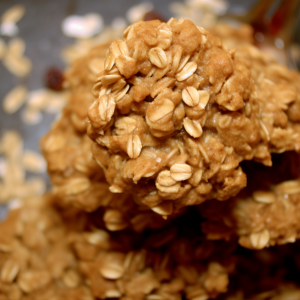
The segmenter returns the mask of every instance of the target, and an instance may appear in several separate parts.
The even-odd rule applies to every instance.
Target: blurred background
[[[7,204],[17,205],[17,193],[9,194],[13,187],[7,176],[8,172],[15,172],[23,181],[24,185],[31,180],[33,193],[43,193],[48,183],[45,164],[39,150],[39,140],[49,129],[54,120],[59,117],[60,112],[66,101],[62,91],[62,73],[70,61],[86,52],[92,45],[118,37],[129,24],[143,19],[146,13],[148,19],[159,18],[166,21],[173,16],[190,18],[198,25],[208,28],[221,20],[238,27],[238,21],[249,22],[254,26],[255,44],[266,42],[263,47],[273,55],[285,63],[291,64],[290,54],[296,61],[298,56],[297,44],[300,40],[299,33],[294,29],[299,27],[298,0],[263,0],[259,1],[251,0],[244,1],[236,0],[187,0],[183,1],[165,0],[140,1],[136,0],[24,0],[20,1],[10,0],[0,0],[0,95],[1,99],[0,112],[0,220],[6,214]],[[13,164],[22,165],[22,170],[11,166],[9,152],[16,148],[20,148],[21,156]],[[292,40],[296,42],[288,48]]]

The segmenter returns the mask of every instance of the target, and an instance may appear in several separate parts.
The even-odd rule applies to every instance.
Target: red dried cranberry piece
[[[163,22],[167,22],[166,19],[157,12],[153,10],[151,11],[150,11],[145,14],[143,19],[144,21],[159,20]]]
[[[63,86],[64,77],[62,71],[59,69],[55,67],[52,67],[51,69],[50,67],[46,73],[46,86],[51,89],[57,91],[58,91],[62,90]]]

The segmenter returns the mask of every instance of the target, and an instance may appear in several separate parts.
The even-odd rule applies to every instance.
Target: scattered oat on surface
[[[134,23],[143,20],[145,14],[148,12],[153,10],[153,4],[150,2],[143,2],[143,3],[133,6],[127,11],[126,16],[129,22],[132,23]]]
[[[0,154],[4,157],[0,157],[0,185],[1,189],[0,198],[0,203],[7,203],[13,200],[19,199],[20,206],[28,200],[28,198],[40,196],[46,191],[46,184],[43,178],[37,177],[26,178],[26,170],[39,173],[44,173],[45,169],[45,162],[39,154],[31,151],[23,151],[23,141],[19,133],[15,131],[6,131],[2,136],[0,140]]]
[[[35,173],[44,173],[46,169],[46,164],[43,158],[39,153],[29,150],[25,150],[22,157],[22,163],[25,169],[28,171]]]
[[[10,72],[14,75],[18,77],[24,77],[28,75],[31,71],[32,68],[32,64],[30,60],[26,57],[25,56],[19,57],[8,54],[3,58],[3,64],[7,69]]]
[[[25,103],[28,91],[26,86],[22,85],[19,85],[15,87],[3,98],[2,105],[5,112],[9,114],[12,114],[19,110],[24,103]]]
[[[67,36],[77,38],[89,38],[93,36],[99,32],[103,27],[103,20],[102,16],[97,13],[90,13],[84,16],[73,15],[69,16],[65,19],[64,20],[61,25],[63,33]]]
[[[229,5],[229,2],[224,0],[216,0],[212,1],[202,0],[187,0],[182,3],[175,1],[171,3],[169,7],[172,14],[179,18],[183,17],[189,19],[195,23],[196,25],[201,26],[205,28],[210,28],[218,24],[220,15],[224,15],[228,9]]]
[[[42,114],[39,110],[33,109],[29,107],[25,107],[21,114],[21,117],[24,122],[29,125],[35,125],[39,124],[42,120]]]
[[[34,90],[29,92],[28,97],[27,103],[26,103],[29,108],[36,110],[42,110],[46,108],[49,102],[49,99],[47,90],[43,89],[38,89],[40,90]]]
[[[24,40],[18,37],[17,37],[10,40],[7,45],[8,49],[8,54],[14,57],[19,57],[23,56],[26,47],[25,42]]]
[[[24,56],[25,46],[26,48],[25,41],[18,37],[10,40],[7,46],[7,49],[3,58],[3,64],[7,69],[10,72],[14,75],[18,77],[24,77],[28,75],[31,71],[32,67],[32,63],[28,57]]]
[[[63,92],[60,92],[52,91],[48,89],[38,89],[40,90],[31,91],[28,96],[28,99],[26,104],[26,108],[27,110],[32,112],[33,116],[34,112],[40,113],[41,111],[45,111],[49,113],[57,113],[61,112],[61,111],[66,104],[67,100],[67,94]]]
[[[19,4],[11,7],[2,14],[1,19],[1,23],[16,23],[20,21],[23,17],[25,14],[26,9],[25,8],[23,5]]]

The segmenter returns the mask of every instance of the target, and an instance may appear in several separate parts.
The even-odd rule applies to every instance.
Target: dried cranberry
[[[55,67],[51,67],[46,73],[46,86],[51,89],[57,91],[58,91],[62,90],[63,86],[64,77],[63,74],[60,69],[59,69]]]
[[[153,10],[151,11],[150,11],[145,14],[143,19],[144,21],[159,20],[163,22],[166,22],[166,19],[157,12]]]

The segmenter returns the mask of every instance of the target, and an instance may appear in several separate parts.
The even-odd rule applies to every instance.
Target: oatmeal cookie
[[[149,209],[137,205],[130,194],[117,195],[111,192],[102,170],[93,157],[91,150],[92,142],[86,134],[86,124],[87,112],[94,99],[91,91],[96,77],[96,73],[103,69],[105,53],[108,49],[109,44],[104,44],[93,48],[89,54],[79,59],[75,60],[65,75],[66,83],[66,88],[69,92],[69,100],[67,105],[64,109],[60,118],[53,126],[41,142],[42,151],[48,164],[48,171],[58,203],[63,208],[72,210],[74,207],[89,212],[95,211],[98,215],[98,217],[103,219],[107,229],[114,231],[130,228],[137,232],[141,232],[147,228],[158,228],[164,226],[168,223],[158,215]]]
[[[252,249],[260,249],[278,244],[294,243],[300,236],[299,216],[300,184],[299,177],[300,155],[293,152],[285,152],[287,153],[273,155],[274,164],[272,168],[249,162],[243,164],[243,168],[247,174],[248,182],[248,186],[236,197],[222,203],[214,200],[204,203],[199,206],[199,210],[204,219],[202,226],[203,231],[209,239],[215,240],[232,238],[232,236],[238,236],[240,245]]]
[[[95,142],[92,148],[93,155],[98,163],[103,169],[111,191],[117,193],[129,191],[135,194],[139,202],[150,207],[163,215],[170,215],[181,207],[200,203],[207,199],[225,200],[237,194],[246,184],[246,178],[239,165],[240,161],[253,158],[260,140],[260,124],[258,118],[259,111],[250,70],[241,62],[235,59],[234,51],[228,51],[219,38],[213,36],[202,28],[197,28],[191,21],[171,19],[167,24],[157,21],[141,22],[131,25],[124,33],[124,39],[113,41],[105,62],[105,70],[98,74],[93,90],[96,98],[88,113],[89,121],[87,133]]]
[[[92,151],[97,162],[105,172],[105,176],[113,193],[129,192],[134,194],[138,202],[165,216],[171,215],[182,207],[189,205],[197,205],[208,199],[226,200],[234,196],[246,186],[246,177],[239,163],[244,160],[256,160],[268,166],[272,165],[271,154],[300,149],[300,141],[297,106],[300,101],[299,94],[299,74],[280,65],[251,45],[242,46],[238,49],[228,51],[218,38],[186,19],[171,19],[167,24],[159,21],[139,22],[125,29],[123,40],[116,40],[111,45],[105,61],[105,69],[98,74],[93,90],[96,99],[88,111],[89,122],[86,133],[94,140]]]

